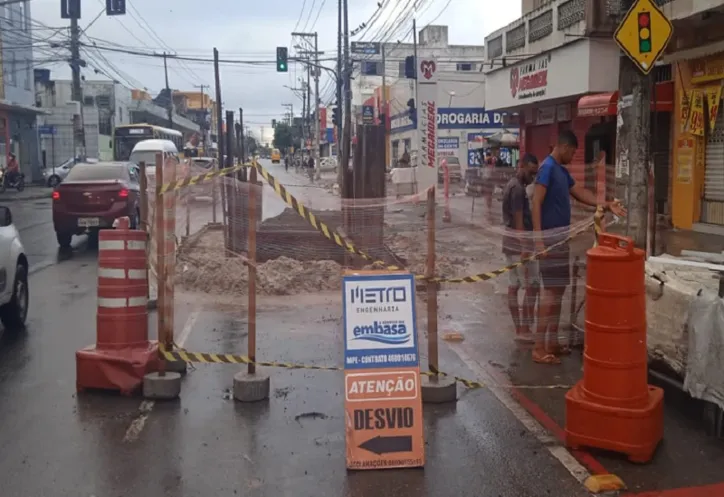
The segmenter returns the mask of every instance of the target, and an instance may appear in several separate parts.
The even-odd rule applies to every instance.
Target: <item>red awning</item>
[[[615,115],[617,114],[618,91],[610,93],[605,93],[583,96],[578,103],[578,117],[593,117]]]
[[[578,117],[586,117],[615,116],[617,113],[617,105],[619,97],[619,92],[617,92],[595,94],[582,97],[578,103]],[[674,105],[674,86],[673,81],[657,82],[655,91],[652,95],[651,110],[659,112],[672,112]],[[656,101],[654,106],[654,97]]]

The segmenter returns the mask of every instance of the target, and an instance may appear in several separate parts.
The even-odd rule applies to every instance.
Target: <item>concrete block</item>
[[[143,394],[145,398],[157,400],[169,400],[177,398],[180,394],[181,386],[181,374],[174,372],[166,372],[164,376],[160,376],[158,372],[152,372],[144,376],[143,385]]]
[[[256,402],[268,399],[270,392],[270,377],[262,373],[258,372],[252,375],[248,374],[245,370],[234,375],[233,384],[233,393],[235,400],[242,402]]]
[[[187,371],[187,363],[183,361],[166,361],[166,371],[174,372],[183,375],[185,375]]]
[[[422,399],[423,403],[440,404],[453,402],[457,402],[457,386],[455,380],[445,377],[439,377],[421,376],[421,385]]]

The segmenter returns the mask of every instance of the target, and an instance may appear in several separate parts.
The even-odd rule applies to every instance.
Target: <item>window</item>
[[[93,96],[84,96],[83,98],[83,102],[85,106],[94,106],[95,104],[95,100]]]
[[[6,77],[5,81],[8,85],[15,86],[16,84],[17,70],[15,57],[15,53],[11,51],[8,55],[9,55],[9,59],[8,63],[9,71],[4,73]]]
[[[410,151],[411,149],[411,139],[408,138],[403,140],[404,146],[403,152],[406,151]]]
[[[399,64],[398,73],[398,77],[403,78],[405,78],[406,74],[405,69],[405,62],[403,61],[402,60]]]
[[[19,21],[19,25],[21,26],[23,30],[28,31],[29,29],[29,20],[26,16],[26,2],[21,2],[17,4],[17,13],[18,13],[17,17]]]
[[[32,74],[32,66],[30,58],[26,58],[25,61],[26,72],[25,77],[25,81],[24,88],[27,90],[31,90]]]
[[[456,68],[457,71],[463,71],[467,72],[468,71],[474,71],[475,69],[475,64],[471,63],[457,63]]]
[[[399,156],[399,140],[396,140],[392,141],[392,157],[393,161],[397,161],[397,160]]]

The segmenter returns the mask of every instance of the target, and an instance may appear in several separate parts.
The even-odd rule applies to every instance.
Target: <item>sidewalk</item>
[[[11,201],[25,201],[43,199],[51,197],[53,190],[54,189],[43,186],[37,186],[34,185],[26,187],[24,191],[20,192],[14,189],[9,189],[4,193],[0,193],[0,203]]]

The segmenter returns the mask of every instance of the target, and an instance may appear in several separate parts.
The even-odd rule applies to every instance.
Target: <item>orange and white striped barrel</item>
[[[148,343],[147,280],[146,271],[146,233],[141,230],[129,230],[127,217],[119,221],[117,229],[100,230],[99,237],[97,327],[97,349],[115,349],[141,347],[146,347]]]

